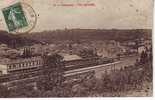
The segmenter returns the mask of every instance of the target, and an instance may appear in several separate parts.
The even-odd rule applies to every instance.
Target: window
[[[33,62],[30,62],[30,65],[33,66]]]
[[[17,65],[13,64],[13,68],[16,68],[16,66]]]
[[[24,67],[24,63],[22,63],[22,67]]]
[[[22,63],[20,63],[19,66],[22,67]]]
[[[28,62],[28,66],[31,66],[31,62]]]
[[[11,69],[11,65],[8,65],[8,69]]]
[[[15,64],[17,68],[19,68],[19,64]]]
[[[35,61],[35,65],[38,65],[38,63],[39,62]]]
[[[35,65],[35,62],[33,60],[33,65]]]
[[[40,61],[37,61],[39,66],[40,62]]]
[[[23,67],[22,66],[22,64],[18,64],[19,68]]]
[[[24,63],[24,67],[27,67],[27,63]]]
[[[27,68],[29,66],[28,62],[26,62],[25,65]]]
[[[37,63],[39,62],[35,61],[35,65],[39,64]]]
[[[2,75],[2,71],[0,71],[0,75]]]

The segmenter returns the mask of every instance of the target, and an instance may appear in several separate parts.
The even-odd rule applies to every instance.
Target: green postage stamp
[[[28,26],[28,23],[24,14],[24,12],[22,8],[21,3],[17,3],[15,4],[10,6],[2,9],[2,12],[4,16],[8,29],[10,32],[13,31],[14,31],[21,28]]]

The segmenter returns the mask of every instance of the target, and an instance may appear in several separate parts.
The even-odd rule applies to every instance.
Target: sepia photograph
[[[95,97],[99,97],[103,98],[108,97],[153,97],[153,60],[152,41],[153,19],[153,0],[0,0],[0,98],[52,98]]]

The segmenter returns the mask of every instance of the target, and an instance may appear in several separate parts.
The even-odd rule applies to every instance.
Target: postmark
[[[25,33],[29,32],[34,29],[35,26],[37,22],[37,17],[35,12],[33,8],[28,4],[19,2],[19,3],[14,4],[8,7],[2,9],[2,13],[3,13],[6,24],[8,28],[8,31],[12,33]]]

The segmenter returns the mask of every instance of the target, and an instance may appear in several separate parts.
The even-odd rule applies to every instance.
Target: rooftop
[[[80,56],[73,54],[74,55],[66,54],[61,54],[63,53],[59,54],[64,57],[63,60],[66,61],[70,61],[82,59]]]
[[[15,59],[5,58],[0,58],[0,64],[4,64],[3,65],[16,63],[27,62],[37,60],[41,60],[43,59],[39,56],[35,57],[25,58],[19,58],[19,57]]]

